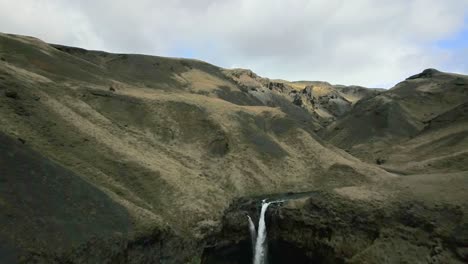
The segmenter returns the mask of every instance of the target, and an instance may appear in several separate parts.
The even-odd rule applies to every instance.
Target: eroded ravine
[[[463,235],[460,231],[466,229],[466,221],[460,208],[446,204],[437,206],[430,206],[414,201],[406,201],[392,202],[384,206],[369,202],[357,203],[333,193],[319,191],[287,201],[283,205],[271,204],[264,216],[268,233],[268,263],[361,263],[365,261],[372,263],[401,263],[405,261],[409,263],[425,260],[429,263],[464,263],[463,255],[459,252],[463,247]],[[253,255],[249,229],[245,214],[251,215],[254,222],[258,223],[260,200],[241,199],[232,204],[224,216],[222,230],[212,237],[208,247],[204,250],[201,263],[206,264],[241,263],[252,263]]]

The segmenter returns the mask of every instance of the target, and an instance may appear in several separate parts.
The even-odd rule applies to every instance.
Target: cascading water
[[[258,228],[258,232],[255,245],[254,258],[253,264],[264,264],[266,263],[267,255],[267,245],[265,242],[267,236],[267,232],[265,222],[265,214],[267,210],[268,207],[271,203],[264,200],[262,202],[262,206],[259,221]]]
[[[258,231],[256,234],[255,226],[252,220],[249,215],[247,215],[249,223],[249,229],[251,236],[253,251],[254,256],[253,261],[254,264],[267,264],[268,247],[268,243],[266,241],[267,235],[267,231],[265,221],[265,214],[269,205],[273,203],[281,203],[285,201],[283,200],[267,202],[265,198],[262,202],[261,212],[260,214],[258,226]]]
[[[254,255],[255,250],[256,238],[257,234],[256,233],[256,229],[254,224],[252,220],[249,215],[247,215],[249,223],[249,229],[251,237],[252,245],[252,251]]]

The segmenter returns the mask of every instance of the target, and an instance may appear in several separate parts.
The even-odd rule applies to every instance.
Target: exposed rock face
[[[326,82],[291,82],[276,80],[272,80],[260,77],[249,70],[239,69],[227,70],[223,72],[237,84],[244,88],[246,92],[256,98],[264,104],[272,106],[277,106],[281,105],[278,101],[280,98],[306,110],[316,121],[317,125],[322,126],[326,126],[341,116],[349,112],[355,103],[359,100],[377,95],[382,90],[378,89],[369,89],[357,86],[332,85]]]
[[[452,204],[428,205],[420,201],[411,200],[367,200],[358,202],[329,192],[315,192],[307,195],[307,197],[286,201],[284,205],[274,206],[268,211],[267,224],[271,263],[415,263],[423,261],[425,263],[462,263],[466,260],[464,240],[467,232],[457,233],[467,226],[466,216],[461,207]],[[241,201],[233,204],[225,216],[223,229],[213,241],[218,241],[206,249],[201,263],[242,263],[250,258],[248,228],[245,213],[252,215],[258,214],[259,200],[247,202]]]
[[[463,260],[454,248],[452,242],[454,231],[463,228],[463,214],[460,208],[450,205],[444,205],[439,208],[428,208],[421,204],[413,202],[397,204],[391,204],[381,208],[371,203],[362,202],[358,204],[354,202],[330,197],[323,200],[315,198],[309,199],[302,208],[287,208],[279,210],[279,216],[276,223],[272,224],[272,232],[273,239],[280,239],[307,250],[306,256],[320,255],[321,263],[364,263],[402,263],[406,262],[413,263],[424,260],[430,263],[461,263]],[[402,254],[392,254],[398,251]]]
[[[418,74],[408,77],[407,80],[417,79],[422,78],[430,78],[441,73],[441,72],[435,69],[425,69],[424,71]]]

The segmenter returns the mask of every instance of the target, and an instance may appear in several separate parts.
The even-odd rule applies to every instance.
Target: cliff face
[[[271,80],[267,78],[262,78],[249,70],[239,69],[224,70],[224,73],[238,85],[250,96],[260,101],[263,105],[274,106],[279,106],[296,109],[290,104],[300,107],[313,118],[315,131],[319,131],[320,129],[329,125],[343,116],[353,108],[354,104],[363,99],[375,96],[384,91],[383,89],[371,89],[358,86],[354,86],[332,85],[326,82],[312,81],[304,81],[290,82],[282,80]]]
[[[269,263],[463,263],[468,259],[466,254],[467,224],[462,202],[455,197],[449,196],[447,200],[434,202],[421,195],[421,187],[403,180],[395,182],[392,186],[385,185],[358,188],[350,187],[337,189],[337,193],[319,191],[307,193],[287,201],[280,205],[272,205],[267,214]],[[213,239],[211,246],[203,254],[202,263],[247,263],[253,258],[245,213],[255,216],[258,211],[259,200],[247,200],[243,199],[234,203],[226,212],[223,229]],[[411,186],[412,191],[404,190],[403,186]],[[457,183],[467,184],[466,179]],[[280,199],[288,199],[288,195],[284,195]],[[442,187],[435,187],[439,191]]]

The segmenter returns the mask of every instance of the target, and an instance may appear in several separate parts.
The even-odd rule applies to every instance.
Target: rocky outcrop
[[[239,69],[233,70],[225,70],[224,73],[238,85],[244,88],[244,91],[247,95],[255,98],[263,104],[271,106],[281,106],[278,100],[282,99],[294,105],[303,109],[315,118],[320,126],[326,126],[341,116],[350,111],[355,103],[360,100],[369,97],[377,95],[380,90],[354,86],[332,85],[326,82],[311,81],[291,82],[280,80],[271,80],[267,78],[262,78],[249,70]]]
[[[441,72],[435,69],[429,68],[430,69],[426,69],[422,72],[418,74],[414,75],[411,76],[406,79],[409,80],[410,80],[422,78],[430,78],[436,75],[441,73]]]
[[[454,244],[456,230],[461,229],[465,225],[461,208],[447,204],[436,207],[429,207],[421,203],[415,202],[389,204],[382,208],[372,203],[362,202],[358,203],[330,194],[324,194],[320,196],[315,196],[305,201],[299,206],[289,205],[279,209],[277,217],[272,216],[271,235],[272,240],[283,240],[307,251],[306,255],[319,259],[323,263],[339,263],[343,262],[352,263],[414,263],[424,260],[430,263],[460,263],[464,260],[464,256],[460,256],[456,248],[461,246]]]
[[[382,204],[369,201],[357,203],[334,193],[321,191],[310,193],[304,198],[288,200],[281,205],[271,205],[267,217],[270,263],[450,263],[462,263],[467,260],[466,246],[467,232],[461,232],[467,224],[462,208],[448,204],[431,206],[415,201],[394,201]],[[201,263],[240,263],[251,258],[251,254],[246,214],[258,216],[260,200],[240,201],[235,203],[227,210],[223,220],[223,229],[216,237],[215,242],[206,249]]]

